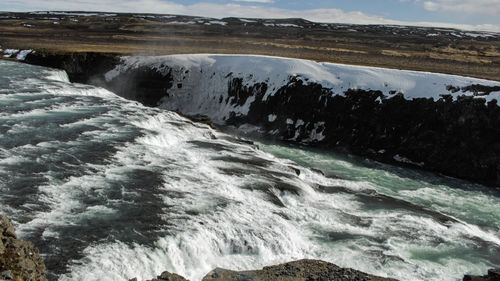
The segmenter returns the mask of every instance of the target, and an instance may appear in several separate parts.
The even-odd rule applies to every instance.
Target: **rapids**
[[[194,123],[170,111],[146,107],[118,96],[102,88],[70,83],[63,71],[4,61],[0,61],[0,212],[12,219],[21,238],[32,241],[39,247],[48,268],[50,280],[126,280],[131,277],[150,278],[166,269],[198,281],[213,268],[248,269],[304,258],[320,259],[374,274],[408,280],[458,280],[465,273],[481,274],[489,267],[500,266],[500,193],[489,188],[429,173],[386,165],[350,156],[270,143],[252,143],[201,124]]]

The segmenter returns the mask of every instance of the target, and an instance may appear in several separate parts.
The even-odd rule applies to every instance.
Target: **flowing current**
[[[385,165],[353,157],[273,144],[253,144],[186,119],[172,112],[147,107],[124,99],[102,88],[69,83],[66,74],[61,71],[0,60],[0,212],[12,219],[21,238],[35,242],[47,264],[49,280],[126,280],[133,277],[152,278],[166,269],[197,281],[216,266],[240,271],[305,258],[320,259],[374,274],[406,280],[458,280],[466,273],[483,274],[489,267],[500,266],[500,193],[492,189],[428,173]]]

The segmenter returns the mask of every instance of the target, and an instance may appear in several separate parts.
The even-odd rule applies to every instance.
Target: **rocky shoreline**
[[[269,281],[301,281],[305,280],[312,281],[397,281],[396,279],[386,278],[372,275],[348,268],[342,268],[330,263],[319,260],[304,259],[277,265],[267,266],[260,270],[240,271],[235,271],[219,268],[214,269],[205,276],[201,281],[260,281],[264,280]],[[150,281],[188,281],[180,275],[170,273],[166,271]],[[138,281],[135,278],[128,281]]]
[[[394,279],[379,277],[368,274],[352,269],[346,268],[342,268],[330,263],[318,260],[300,260],[278,265],[265,267],[261,270],[245,271],[240,272],[217,268],[208,273],[202,280],[205,281],[256,281],[260,280],[277,281],[321,280],[340,281],[360,280],[371,281],[394,281]],[[0,214],[0,281],[8,280],[23,281],[46,281],[45,273],[46,269],[38,249],[32,243],[18,239],[12,224],[6,216]],[[186,279],[182,276],[165,271],[150,281],[185,281]],[[134,277],[131,281],[138,281]]]
[[[218,125],[239,127],[249,125],[259,127],[263,137],[322,148],[328,150],[350,153],[385,163],[422,169],[495,187],[500,187],[500,122],[500,108],[495,100],[487,102],[482,97],[500,89],[481,85],[471,85],[462,89],[449,84],[439,100],[428,98],[407,99],[401,94],[395,93],[389,97],[377,89],[347,89],[341,96],[321,84],[305,81],[300,77],[289,77],[289,81],[282,85],[273,96],[264,97],[269,85],[265,83],[243,84],[241,78],[230,74],[226,100],[219,99],[220,107],[242,107],[249,99],[253,100],[246,115],[234,114]],[[171,93],[184,87],[173,72],[161,72],[156,69],[141,67],[121,73],[119,79],[105,79],[104,75],[121,63],[119,57],[113,54],[91,53],[54,53],[38,51],[26,56],[26,63],[64,69],[73,82],[87,83],[107,88],[123,97],[140,102],[147,106],[156,106],[172,98]],[[309,136],[320,131],[325,137],[318,141],[308,141]],[[169,108],[185,114],[205,115],[201,112],[186,112],[178,108]],[[295,120],[300,120],[306,124],[289,123],[290,116]],[[463,92],[473,92],[474,96],[459,96]],[[277,113],[277,119],[270,122],[269,116]]]
[[[306,259],[265,267],[261,270],[239,271],[235,271],[217,268],[208,273],[201,281],[298,281],[397,281],[396,279],[381,277],[368,274],[349,268],[342,268],[330,263],[324,261]],[[489,269],[487,275],[481,276],[465,275],[462,280],[465,281],[500,281],[500,268]],[[155,278],[146,281],[190,281],[181,276],[165,271]],[[139,281],[136,277],[128,281]]]
[[[38,249],[30,242],[24,241],[18,239],[13,226],[7,217],[0,215],[0,280],[31,281],[45,281],[45,266]]]
[[[334,264],[319,260],[304,259],[276,265],[267,266],[260,270],[236,271],[219,268],[212,270],[201,281],[259,281],[263,280],[270,281],[391,281],[397,281],[396,279],[381,277],[372,275],[356,270],[349,268],[342,268]],[[0,281],[6,281],[10,280],[21,281],[46,281],[45,275],[46,268],[38,250],[32,243],[18,239],[12,224],[6,216],[0,214]],[[486,276],[479,276],[465,275],[462,281],[496,281],[500,280],[500,268],[490,269]],[[149,281],[188,281],[180,275],[165,271],[155,278]],[[128,281],[138,281],[138,278],[133,278]]]

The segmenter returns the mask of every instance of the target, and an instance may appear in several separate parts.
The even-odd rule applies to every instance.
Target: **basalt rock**
[[[62,69],[66,71],[69,77],[72,82],[85,83],[102,86],[104,82],[102,74],[114,68],[118,64],[120,60],[118,56],[114,54],[97,53],[89,52],[67,52],[63,53],[53,52],[45,52],[41,50],[38,50],[27,55],[24,62],[31,64],[54,68]]]
[[[341,93],[299,77],[290,77],[273,95],[265,96],[268,86],[264,81],[246,85],[236,74],[230,73],[224,76],[228,80],[227,91],[213,100],[224,110],[241,107],[249,100],[253,100],[247,113],[230,112],[222,125],[231,125],[237,127],[248,124],[260,128],[257,136],[350,153],[386,163],[419,168],[500,188],[500,107],[495,99],[486,103],[482,96],[499,88],[474,84],[464,88],[460,88],[449,85],[443,92],[440,99],[424,98],[406,99],[403,94],[392,92],[388,95],[376,89],[359,89],[347,88]],[[119,79],[105,80],[103,74],[121,62],[116,56],[104,54],[80,53],[60,55],[45,54],[39,51],[27,56],[26,62],[36,64],[61,68],[67,71],[72,81],[86,82],[105,87],[123,97],[141,102],[145,105],[169,108],[166,102],[172,97],[172,93],[186,87],[174,75],[185,76],[185,72],[178,74],[145,66],[130,69],[121,73]],[[191,107],[189,114],[210,125],[210,115],[205,112],[195,112]],[[462,91],[473,92],[473,96],[461,96]],[[168,66],[161,66],[168,70]],[[199,81],[190,81],[195,84]]]
[[[45,275],[45,266],[43,261],[41,258],[38,250],[32,243],[17,239],[13,226],[6,216],[0,215],[0,280],[33,281],[42,281],[46,280]]]
[[[382,162],[427,170],[500,188],[500,108],[495,99],[487,103],[479,96],[498,90],[493,87],[475,85],[457,91],[474,91],[474,96],[463,96],[450,90],[439,99],[425,98],[406,99],[402,93],[393,92],[387,95],[378,90],[346,89],[340,94],[330,89],[299,76],[293,76],[272,95],[265,96],[269,86],[264,82],[244,84],[242,78],[230,73],[224,77],[227,81],[227,92],[213,101],[206,101],[213,107],[216,102],[221,110],[240,107],[252,100],[247,113],[230,112],[222,125],[239,126],[248,124],[260,128],[257,136],[355,154]],[[169,108],[168,101],[178,98],[175,93],[179,87],[173,69],[160,71],[146,66],[140,66],[121,73],[120,78],[108,81],[107,87],[122,96],[153,106],[160,105]],[[191,106],[189,114],[196,115]]]
[[[159,105],[160,101],[163,97],[168,96],[168,90],[173,87],[172,76],[171,71],[165,74],[158,70],[147,67],[140,67],[126,73],[119,79],[103,84],[94,84],[98,86],[103,86],[107,88],[120,96],[124,97],[131,100],[135,100],[147,106],[154,107]],[[103,78],[103,75],[100,75],[99,78]]]
[[[235,271],[217,268],[208,273],[201,281],[295,281],[398,281],[394,279],[375,276],[352,269],[348,268],[342,268],[331,263],[319,260],[311,260],[305,259],[272,266],[267,266],[260,270],[242,271]],[[166,271],[155,279],[149,281],[188,281],[177,274],[173,274]],[[131,281],[137,281],[137,278],[128,280]]]
[[[324,148],[345,151],[383,162],[416,167],[493,186],[500,186],[500,109],[495,99],[487,104],[483,98],[460,97],[455,100],[450,96],[444,96],[438,100],[421,98],[409,100],[398,94],[388,97],[383,95],[381,91],[353,89],[349,89],[342,95],[337,95],[319,84],[311,83],[306,84],[301,80],[293,78],[275,94],[264,99],[265,88],[258,84],[256,88],[242,86],[238,87],[239,83],[232,83],[230,90],[234,92],[232,102],[238,103],[237,97],[255,96],[255,100],[251,105],[248,114],[244,116],[232,116],[226,123],[236,126],[247,123],[260,127],[272,137],[291,142],[301,143]],[[276,114],[276,118],[270,122],[268,114]]]
[[[488,274],[483,276],[479,276],[465,275],[463,279],[463,281],[500,281],[500,268],[494,268],[496,269],[492,269],[488,270]]]
[[[153,279],[147,281],[190,281],[179,275],[171,273],[167,271],[162,272],[160,275]],[[137,277],[132,279],[128,280],[130,281],[138,281]]]
[[[318,260],[308,260],[306,259],[278,265],[265,267],[261,270],[245,271],[233,271],[218,268],[207,274],[202,281],[258,281],[262,280],[275,281],[363,281],[395,281],[395,279],[385,278],[372,275],[348,268],[342,268],[330,263]]]

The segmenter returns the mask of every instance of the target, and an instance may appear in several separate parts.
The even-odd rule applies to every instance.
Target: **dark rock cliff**
[[[45,281],[45,266],[43,261],[40,256],[38,249],[31,243],[22,240],[18,240],[12,224],[5,216],[0,215],[0,280],[33,281]]]
[[[500,281],[500,268],[496,268],[496,269],[489,269],[487,275],[481,276],[464,275],[463,281]]]
[[[461,97],[454,101],[450,95],[436,101],[425,98],[408,100],[399,94],[387,99],[380,91],[348,89],[343,96],[333,95],[331,91],[318,84],[310,83],[306,85],[300,80],[293,78],[284,86],[275,95],[263,100],[265,85],[258,84],[251,87],[242,86],[237,79],[233,80],[230,88],[233,103],[244,102],[247,96],[255,96],[256,100],[252,103],[246,116],[233,116],[226,123],[236,125],[248,123],[261,127],[267,132],[273,132],[275,137],[288,141],[299,142],[330,149],[339,149],[383,162],[414,166],[436,172],[493,186],[500,186],[500,109],[495,99],[487,104],[483,98]],[[267,116],[272,113],[276,113],[276,119],[270,122]],[[321,134],[324,138],[313,138]]]
[[[221,97],[216,101],[222,106],[242,106],[250,97],[255,99],[246,115],[230,114],[223,125],[235,125],[250,124],[260,127],[261,136],[356,154],[382,162],[419,168],[500,188],[500,108],[495,100],[486,104],[480,96],[495,89],[479,85],[471,85],[469,89],[454,88],[450,85],[447,94],[437,101],[423,98],[408,100],[401,94],[394,93],[389,97],[376,90],[347,89],[344,93],[335,93],[319,84],[304,81],[301,77],[291,77],[274,95],[264,98],[268,85],[264,82],[245,86],[240,77],[234,77],[231,72],[228,76],[228,91],[225,98]],[[105,87],[126,98],[138,101],[148,106],[157,106],[161,102],[168,103],[170,93],[184,85],[174,83],[172,71],[167,72],[145,67],[139,67],[122,72],[118,78],[106,81],[103,74],[119,64],[119,59],[114,55],[89,53],[51,54],[36,52],[25,59],[29,63],[60,68],[67,71],[71,80]],[[458,95],[465,90],[474,92],[475,98]]]
[[[402,94],[395,94],[390,98],[375,90],[348,89],[341,95],[335,95],[332,90],[315,83],[306,83],[298,77],[293,77],[272,96],[264,98],[268,86],[265,82],[252,85],[244,85],[241,78],[229,77],[227,97],[218,99],[221,108],[242,106],[250,97],[255,99],[246,115],[234,113],[221,125],[232,125],[237,127],[243,124],[250,124],[260,127],[261,135],[280,140],[351,153],[386,163],[415,167],[492,186],[500,187],[500,108],[495,99],[487,104],[483,98],[462,96],[455,99],[450,95],[444,95],[438,100],[422,98],[410,100],[404,98]],[[156,106],[162,101],[168,103],[170,89],[177,87],[172,80],[172,71],[162,74],[157,70],[141,67],[123,73],[121,77],[108,82],[107,87],[122,96],[139,101],[148,106]],[[274,114],[276,119],[270,121],[269,116]]]
[[[112,69],[120,61],[119,57],[113,54],[109,54],[86,52],[60,53],[56,52],[47,52],[39,50],[31,53],[27,55],[24,62],[31,64],[60,69],[65,70],[72,82],[93,84],[103,86],[102,74]]]

